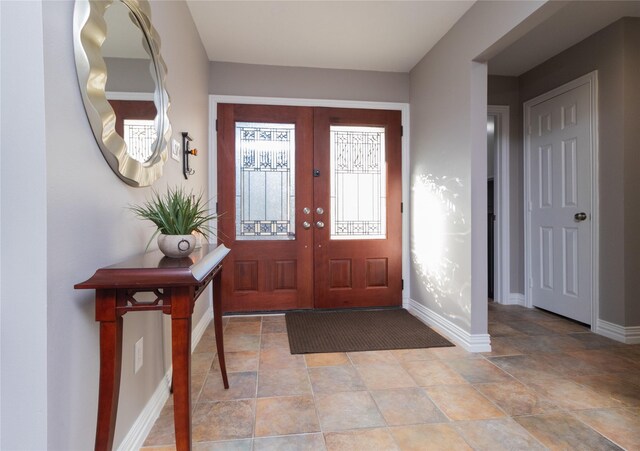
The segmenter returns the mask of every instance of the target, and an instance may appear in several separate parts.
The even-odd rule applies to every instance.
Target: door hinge
[[[215,122],[215,130],[217,133],[218,129],[218,119],[216,119]]]
[[[215,211],[217,215],[218,213],[218,203],[216,200],[215,207]]]
[[[403,126],[401,126],[400,129],[400,136],[402,137],[404,136],[403,131]]]
[[[403,212],[403,202],[401,202],[401,208],[400,209],[402,214]]]
[[[401,279],[401,289],[404,290],[404,279]]]

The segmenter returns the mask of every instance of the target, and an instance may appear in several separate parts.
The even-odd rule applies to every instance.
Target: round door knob
[[[581,213],[577,213],[574,215],[574,219],[579,222],[583,221],[587,219],[587,214],[584,212],[579,212]]]
[[[316,210],[316,213],[320,215],[324,213],[324,209],[322,207],[318,207]]]
[[[305,221],[302,224],[303,228],[305,229],[309,229],[311,226],[311,224],[309,222]]]
[[[323,221],[317,221],[316,224],[317,228],[321,229],[324,228],[325,225]]]
[[[311,211],[310,208],[306,207],[303,208],[303,213],[307,215],[310,214]]]

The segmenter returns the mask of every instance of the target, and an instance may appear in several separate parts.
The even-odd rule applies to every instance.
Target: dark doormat
[[[446,339],[434,331],[404,309],[372,310],[329,312],[321,311],[287,312],[285,317],[291,354],[343,352],[440,347],[455,346]]]

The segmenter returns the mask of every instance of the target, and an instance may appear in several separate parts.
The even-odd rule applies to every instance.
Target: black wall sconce
[[[189,155],[197,156],[197,149],[190,149],[190,144],[193,140],[192,139],[187,132],[182,132],[183,162],[183,173],[186,180],[189,175],[193,175],[196,171],[189,167]]]

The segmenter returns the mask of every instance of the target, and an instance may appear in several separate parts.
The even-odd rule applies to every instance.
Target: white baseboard
[[[404,299],[404,307],[427,325],[438,329],[447,338],[456,344],[459,345],[469,352],[490,352],[491,350],[489,334],[471,334],[461,328],[447,319],[412,299]]]
[[[118,451],[127,451],[141,448],[155,422],[159,416],[170,394],[169,389],[171,383],[172,367],[170,367],[158,385],[153,394],[121,443],[118,447]],[[210,307],[204,314],[192,332],[192,347],[191,351],[193,352],[209,324],[213,319],[213,311]]]
[[[640,344],[640,326],[631,326],[627,327],[619,325],[599,319],[598,318],[595,332],[599,334],[617,341],[628,344]]]
[[[210,308],[206,310],[196,326],[192,331],[192,343],[191,352],[193,352],[198,344],[204,333],[206,329],[213,319],[213,310],[214,309]]]
[[[140,449],[168,399],[170,394],[169,388],[171,383],[171,368],[165,375],[159,384],[151,397],[125,437],[118,447],[118,451],[126,451],[136,449]]]
[[[525,298],[524,294],[520,293],[511,293],[509,297],[509,305],[516,305],[525,306]]]
[[[524,294],[518,293],[510,293],[507,299],[505,300],[500,301],[496,300],[496,302],[502,305],[516,305],[525,306],[525,299]]]

